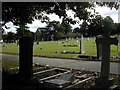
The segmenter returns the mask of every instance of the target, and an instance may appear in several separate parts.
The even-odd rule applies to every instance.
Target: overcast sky
[[[113,7],[112,11],[110,8],[106,7],[100,7],[96,6],[96,11],[100,13],[99,14],[103,17],[110,16],[113,20],[114,22],[118,23],[118,10],[114,9]],[[46,25],[46,23],[42,23],[38,20],[35,20],[35,22],[34,20],[32,24],[27,24],[27,26],[28,26],[30,31],[35,32],[36,31],[38,27],[45,27]],[[16,28],[14,28],[18,26],[14,26],[12,22],[10,22],[6,24],[9,28],[10,27],[11,28],[4,31],[8,32],[16,32]],[[51,21],[56,20],[61,22],[61,19],[58,18],[60,17],[54,14],[50,14],[52,15],[49,15]],[[73,17],[73,13],[70,11],[68,11],[67,13],[69,16],[70,14],[72,18]],[[79,27],[79,24],[75,24],[77,25],[72,25],[73,28],[78,27]]]

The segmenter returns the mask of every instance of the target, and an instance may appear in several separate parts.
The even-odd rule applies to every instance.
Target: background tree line
[[[59,21],[51,21],[47,22],[47,24],[46,28],[49,28],[45,30],[42,30],[39,32],[36,31],[35,33],[30,31],[28,27],[27,26],[23,27],[22,26],[18,28],[17,27],[16,33],[10,32],[6,33],[8,34],[3,35],[3,40],[7,42],[13,42],[23,36],[31,36],[35,39],[34,40],[38,40],[40,41],[45,40],[43,41],[58,40],[68,38],[73,38],[80,37],[81,33],[82,35],[83,33],[84,37],[96,37],[98,35],[102,34],[103,30],[107,29],[108,31],[109,29],[110,34],[113,35],[119,35],[120,33],[120,23],[114,23],[111,17],[109,16],[108,16],[104,18],[101,16],[99,15],[95,17],[91,22],[91,23],[84,21],[83,22],[80,26],[81,27],[79,27],[72,29],[72,27],[68,24],[62,23],[64,22],[60,23]],[[36,38],[37,35],[37,39]],[[23,30],[25,31],[22,31]]]
[[[55,40],[65,37],[75,36],[73,35],[76,34],[77,34],[82,31],[83,34],[91,36],[94,36],[94,33],[93,32],[99,29],[95,29],[97,26],[97,28],[100,27],[99,30],[101,27],[101,25],[99,24],[97,25],[96,23],[100,22],[98,18],[98,22],[96,22],[96,12],[94,8],[97,5],[102,6],[106,6],[112,9],[113,8],[115,8],[117,10],[119,7],[119,3],[117,2],[38,2],[40,3],[36,2],[2,2],[2,25],[3,27],[6,23],[11,21],[13,24],[19,26],[18,32],[17,32],[18,34],[15,34],[14,37],[20,38],[20,36],[19,35],[23,36],[24,34],[30,36],[31,34],[32,33],[28,30],[26,30],[26,26],[28,23],[32,23],[35,19],[40,20],[43,22],[49,23],[49,17],[47,17],[44,13],[48,14],[52,14],[54,13],[60,17],[61,19],[62,17],[62,22],[58,27],[58,29],[54,30],[56,32],[51,32],[52,34],[54,33],[54,36]],[[84,21],[85,21],[83,25],[81,25],[81,29],[79,26],[77,29],[71,30],[70,24],[74,24],[73,25],[77,23],[78,22],[68,16],[66,12],[67,10],[71,10],[75,13],[74,16],[75,17],[79,18],[79,21],[83,20]],[[116,34],[117,31],[119,34],[119,24],[114,24],[116,25],[118,29],[116,29],[112,32],[110,33]],[[89,11],[86,9],[90,9],[95,11],[93,15],[90,11]],[[5,36],[3,34],[3,38],[7,38],[8,36],[9,35]],[[10,33],[9,33],[8,34],[12,36],[14,35]],[[97,31],[96,36],[98,33],[100,31]],[[88,26],[86,26],[87,22],[88,24]],[[87,28],[87,31],[85,27],[85,25]],[[104,23],[103,21],[102,23]],[[32,35],[34,35],[33,33]]]

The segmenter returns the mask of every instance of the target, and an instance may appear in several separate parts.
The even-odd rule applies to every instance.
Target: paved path
[[[81,61],[75,60],[65,59],[61,59],[49,58],[37,57],[33,57],[33,62],[36,63],[40,63],[42,65],[47,65],[61,67],[69,68],[74,69],[84,70],[91,71],[100,72],[101,66],[101,62],[97,61]],[[118,70],[120,67],[120,63],[112,63],[114,62],[110,63],[110,73],[116,74],[120,74],[120,71]],[[3,54],[1,55],[0,53],[0,57],[2,57],[2,59],[17,60],[19,60],[19,56],[17,55],[13,55]]]

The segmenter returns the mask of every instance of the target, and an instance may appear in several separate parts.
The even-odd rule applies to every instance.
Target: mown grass
[[[35,41],[34,43],[33,50],[33,54],[36,55],[44,56],[53,57],[65,57],[70,58],[78,55],[80,54],[62,54],[61,52],[65,50],[68,51],[72,52],[73,51],[79,52],[80,51],[80,47],[63,47],[64,44],[66,45],[72,44],[77,45],[79,45],[80,42],[81,41],[79,40],[78,40],[79,42],[77,42],[76,43],[77,39],[74,39],[66,41],[65,40],[53,41],[44,41],[42,42],[38,45],[37,46]],[[95,56],[97,55],[96,51],[96,47],[95,38],[90,38],[89,40],[86,38],[84,38],[84,47],[85,53],[81,55],[86,55]],[[0,52],[5,53],[11,53],[18,54],[19,52],[19,46],[16,46],[18,45],[14,43],[10,43],[8,44],[4,44],[5,47],[1,47],[0,46],[0,50],[2,48],[2,51]],[[117,47],[116,45],[111,45],[111,56],[118,56]],[[62,42],[64,41],[66,43],[63,44]],[[60,44],[57,43],[59,42]],[[59,52],[57,53],[54,52]]]
[[[19,65],[19,61],[12,60],[8,60],[7,58],[7,60],[5,59],[3,60],[2,61],[2,69],[7,70],[11,68],[18,67]]]

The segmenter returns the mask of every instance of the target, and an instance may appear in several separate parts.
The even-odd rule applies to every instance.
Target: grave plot
[[[41,86],[39,87],[52,88],[60,88],[64,89],[77,88],[85,88],[92,85],[91,83],[94,83],[95,77],[96,76],[92,73],[81,72],[80,70],[73,70],[67,69],[57,68],[49,67],[48,65],[44,66],[37,63],[35,64],[33,64],[33,74],[31,78],[31,81],[38,81],[37,83],[39,83],[37,84]],[[19,67],[14,67],[16,68],[10,68],[11,71],[15,73],[14,74],[18,73],[19,71]],[[25,82],[26,79],[22,78],[23,79],[22,82]],[[20,79],[20,76],[19,79],[16,80],[22,81]],[[36,82],[32,82],[34,83]]]
[[[54,79],[49,79],[44,81],[43,84],[44,86],[45,84],[46,88],[60,88],[64,89],[77,88],[90,88],[93,83],[94,83],[96,75],[95,77],[95,74],[85,74],[78,72],[74,72],[76,73],[73,72],[71,73],[69,73],[63,74],[58,77]]]
[[[45,70],[50,69],[52,68],[48,66],[50,65],[43,66],[45,65],[40,65],[39,63],[35,63],[34,65],[33,63],[33,73],[39,72]]]
[[[33,78],[37,79],[40,83],[41,83],[46,80],[50,79],[55,78],[63,74],[71,72],[72,71],[68,70],[57,68],[51,68],[46,70],[35,72],[33,74]]]
[[[96,73],[96,75],[93,73],[84,73],[79,71],[66,69],[57,68],[53,68],[48,66],[43,66],[37,63],[33,65],[33,72],[32,81],[33,79],[38,81],[41,86],[42,84],[42,87],[49,88],[60,88],[64,89],[77,88],[87,88],[87,87],[89,88],[94,82],[97,75]],[[18,67],[15,69],[19,69]]]
[[[51,67],[46,66],[48,65],[44,66],[37,63],[36,63],[34,64],[33,65],[33,72],[32,70],[33,73],[38,72],[49,69],[51,69]],[[11,74],[15,74],[19,73],[19,67],[13,67],[15,68],[11,68],[8,70]]]

